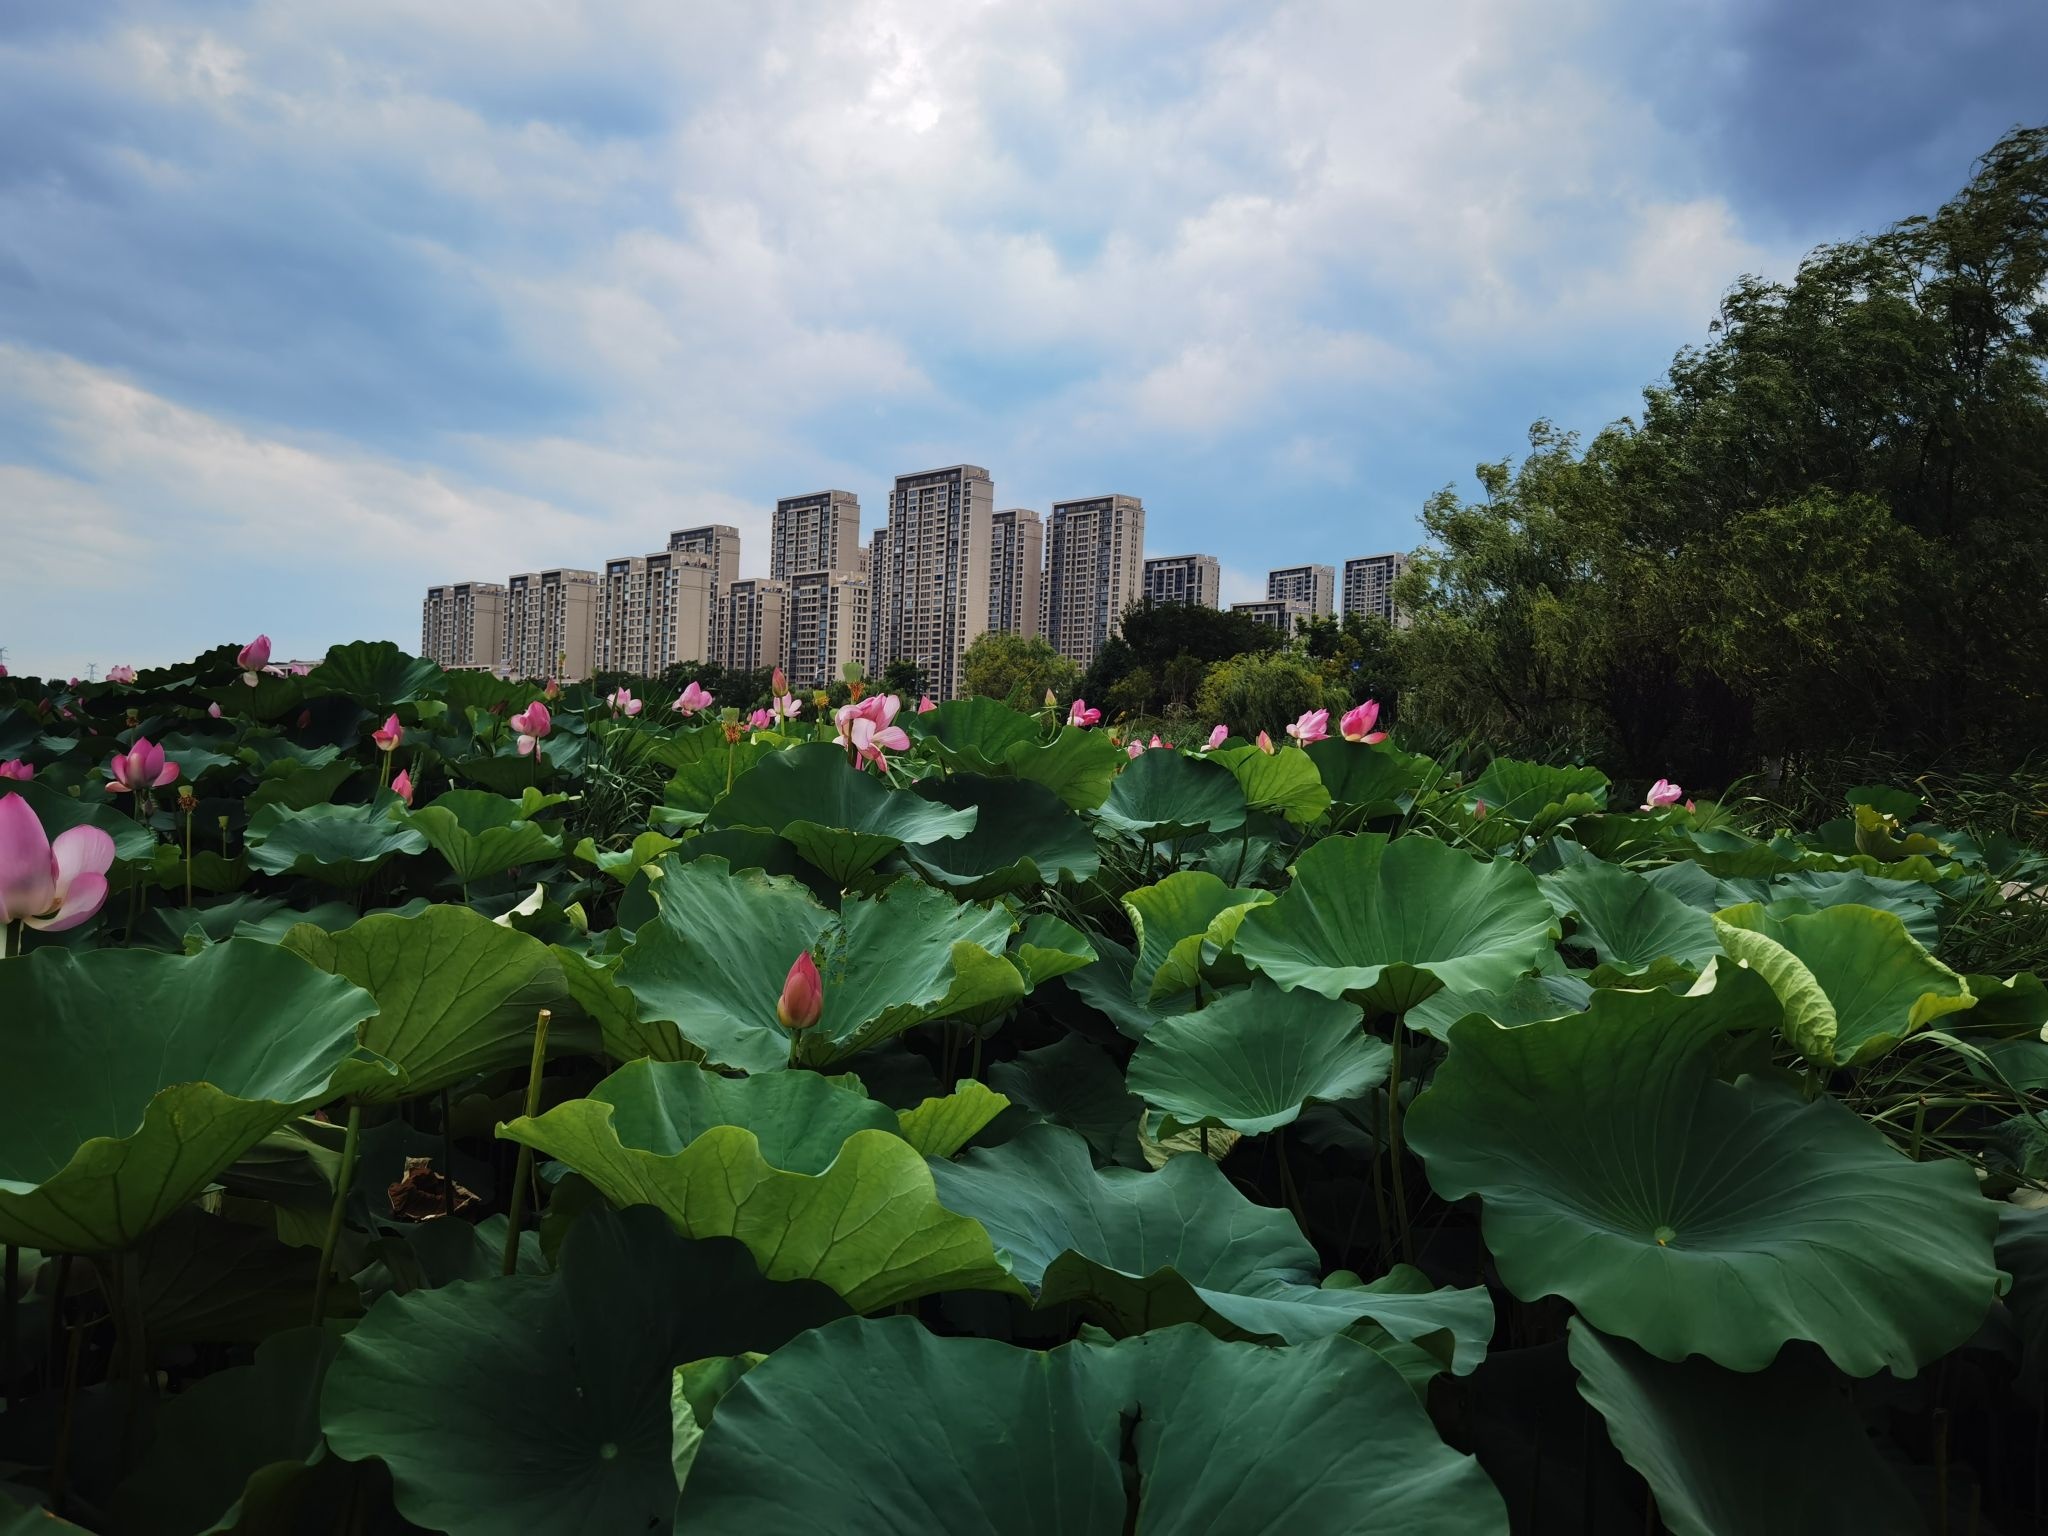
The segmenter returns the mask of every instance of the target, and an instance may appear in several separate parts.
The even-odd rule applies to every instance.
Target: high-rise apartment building
[[[1328,617],[1334,614],[1335,571],[1332,566],[1310,564],[1269,571],[1267,597],[1268,601],[1289,601],[1302,603],[1313,616]]]
[[[788,585],[770,578],[750,578],[732,582],[727,590],[720,625],[720,664],[732,670],[763,670],[784,666],[788,615],[787,611]]]
[[[710,556],[665,551],[607,561],[599,589],[595,623],[594,670],[657,676],[673,663],[710,660],[715,605],[712,594],[714,567]]]
[[[423,602],[421,655],[445,668],[496,667],[503,656],[505,588],[502,584],[474,581],[430,587]]]
[[[803,573],[822,572],[856,573],[859,569],[860,509],[856,494],[841,490],[830,490],[779,499],[772,522],[769,576],[782,581]]]
[[[1044,528],[1040,514],[1034,509],[1016,508],[994,511],[992,521],[989,629],[1031,637],[1041,634],[1043,602]]]
[[[988,472],[979,466],[959,465],[898,476],[891,494],[887,527],[879,535],[870,570],[876,616],[870,667],[878,673],[895,659],[916,663],[931,694],[941,699],[959,696],[963,685],[963,656],[968,645],[988,627],[994,487]]]
[[[1119,634],[1123,612],[1141,597],[1145,509],[1140,498],[1124,495],[1107,495],[1055,504],[1051,514],[1046,572],[1046,634],[1056,649],[1086,668],[1109,637]]]
[[[1306,602],[1295,598],[1270,598],[1263,600],[1237,601],[1230,605],[1230,612],[1242,615],[1289,635],[1315,614]]]
[[[1206,553],[1147,558],[1143,564],[1143,595],[1148,602],[1155,604],[1177,603],[1198,605],[1213,608],[1220,606],[1220,563],[1217,557]]]
[[[713,524],[671,532],[667,542],[668,552],[697,554],[709,557],[712,563],[714,609],[712,643],[715,649],[723,644],[718,627],[722,621],[726,592],[738,577],[741,554],[741,541],[737,528],[731,525]]]
[[[599,577],[596,571],[561,568],[510,576],[505,596],[502,659],[513,677],[554,679],[564,682],[580,680],[593,670],[595,626]]]
[[[822,688],[840,679],[844,665],[851,660],[866,667],[871,627],[869,587],[865,577],[832,571],[815,571],[798,574],[786,580],[785,612],[787,635],[783,665],[794,689]]]
[[[1408,556],[1401,553],[1387,553],[1347,560],[1343,568],[1343,612],[1348,617],[1353,614],[1375,615],[1389,622],[1397,621],[1393,593],[1395,580],[1408,568]]]

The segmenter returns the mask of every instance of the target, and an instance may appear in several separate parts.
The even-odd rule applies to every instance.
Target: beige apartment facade
[[[1266,596],[1268,601],[1300,603],[1314,617],[1330,617],[1335,611],[1335,568],[1328,565],[1309,564],[1269,570]]]
[[[1409,566],[1409,557],[1402,553],[1385,553],[1346,560],[1343,568],[1342,611],[1348,617],[1353,614],[1376,616],[1391,623],[1401,622],[1394,603],[1394,584]]]
[[[500,664],[505,631],[504,618],[506,587],[496,582],[469,581],[430,587],[423,602],[421,655],[444,668],[494,668]]]
[[[716,604],[713,597],[714,565],[708,555],[665,551],[619,558],[606,561],[599,590],[595,630],[594,671],[620,671],[653,678],[675,663],[710,661]]]
[[[1241,601],[1230,604],[1230,611],[1290,635],[1315,614],[1307,602],[1294,598],[1270,598],[1262,600]]]
[[[1189,554],[1147,558],[1143,564],[1143,595],[1148,602],[1155,604],[1180,603],[1216,608],[1220,606],[1220,562],[1217,556],[1206,554]]]
[[[712,590],[714,607],[712,643],[715,655],[722,642],[718,627],[722,620],[725,596],[732,583],[738,579],[741,560],[741,537],[734,525],[712,524],[672,531],[667,542],[667,552],[702,555],[710,559],[713,576]]]
[[[860,568],[860,505],[856,494],[842,490],[829,490],[778,499],[772,521],[769,578],[784,581],[799,575],[818,572],[857,574]]]
[[[788,585],[770,578],[748,578],[732,582],[727,591],[720,622],[720,664],[732,670],[763,670],[784,666],[788,616]]]
[[[1119,633],[1124,611],[1141,597],[1145,511],[1141,498],[1112,494],[1054,504],[1048,533],[1045,584],[1046,636],[1056,648],[1085,669],[1108,639]]]
[[[787,635],[783,663],[793,689],[803,690],[825,687],[839,680],[848,661],[867,666],[871,627],[869,584],[864,577],[843,572],[817,571],[795,575],[784,582]]]
[[[551,678],[564,682],[581,680],[593,671],[595,628],[599,574],[590,570],[559,568],[513,575],[507,582],[504,610],[503,660],[511,676],[525,678]]]
[[[994,511],[992,518],[990,573],[990,608],[988,629],[1035,638],[1042,633],[1045,529],[1040,513],[1032,508],[1011,508]]]
[[[916,663],[928,690],[937,698],[957,697],[964,690],[964,650],[988,627],[990,554],[993,535],[994,489],[988,470],[971,464],[898,475],[891,494],[887,527],[878,533],[870,573],[876,610],[871,668],[878,673],[894,660]]]

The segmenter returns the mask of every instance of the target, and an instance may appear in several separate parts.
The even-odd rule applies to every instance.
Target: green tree
[[[1200,679],[1213,665],[1240,654],[1276,650],[1286,643],[1280,632],[1239,614],[1196,605],[1138,603],[1124,611],[1119,634],[1106,641],[1082,681],[1080,692],[1091,700],[1110,700],[1120,681],[1142,669],[1148,690],[1142,702],[1132,702],[1129,713],[1157,714],[1173,703],[1188,705],[1199,695]],[[1123,696],[1130,697],[1135,691],[1127,686]]]
[[[1319,667],[1306,657],[1286,652],[1258,652],[1237,656],[1211,669],[1200,691],[1199,709],[1204,722],[1228,724],[1234,732],[1249,738],[1262,729],[1277,737],[1304,712],[1338,703],[1342,695],[1332,695]]]
[[[910,702],[925,692],[927,687],[923,672],[914,660],[899,658],[888,662],[881,673],[880,692],[895,694]]]
[[[1044,639],[991,630],[985,632],[969,645],[964,656],[965,686],[969,694],[999,699],[1026,711],[1039,707],[1048,689],[1063,701],[1071,699],[1081,676],[1078,666]]]

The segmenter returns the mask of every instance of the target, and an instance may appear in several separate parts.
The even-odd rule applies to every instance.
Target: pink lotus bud
[[[552,676],[546,680],[543,690],[543,698],[550,700],[558,700],[562,694],[559,684]]]
[[[795,1032],[807,1029],[817,1024],[822,1012],[822,988],[820,975],[808,952],[800,954],[790,968],[777,1004],[777,1016],[783,1026]]]
[[[411,807],[414,797],[414,785],[407,770],[400,770],[394,777],[390,786],[404,805]]]
[[[1654,811],[1667,808],[1680,802],[1685,797],[1680,785],[1660,777],[1651,787],[1641,808],[1645,811]]]
[[[110,781],[107,787],[110,793],[127,793],[143,791],[175,782],[179,775],[177,765],[166,761],[162,748],[139,736],[128,752],[114,754],[109,763],[108,770]]]
[[[1261,730],[1256,739],[1256,744],[1260,751],[1268,755],[1273,755],[1275,751],[1274,745],[1267,731]]]
[[[921,714],[934,711],[937,707],[928,695],[921,695],[916,706],[916,713]]]
[[[1084,729],[1097,725],[1101,719],[1101,709],[1089,707],[1084,698],[1076,698],[1070,708],[1067,724]]]
[[[1473,812],[1475,819],[1484,819],[1487,814],[1487,806],[1482,797],[1475,800]]]
[[[215,702],[209,705],[207,713],[211,718],[218,719],[223,718],[223,712],[219,703]]]
[[[1381,709],[1376,700],[1368,699],[1344,714],[1340,722],[1340,732],[1345,740],[1370,744],[1385,740],[1386,732],[1374,730]]]
[[[115,845],[109,833],[89,825],[74,826],[50,840],[34,811],[20,795],[0,796],[0,929],[18,921],[43,931],[60,932],[84,923],[98,911],[109,893],[105,876],[115,857]]]
[[[1056,696],[1054,690],[1049,688],[1044,692],[1043,707],[1049,710],[1056,708]]]
[[[1317,709],[1303,714],[1286,728],[1287,734],[1302,746],[1328,738],[1328,709]]]
[[[387,718],[382,727],[372,732],[372,738],[379,751],[392,752],[401,744],[403,737],[403,728],[397,716],[394,712]]]
[[[771,692],[778,696],[786,694],[788,690],[788,682],[784,670],[780,667],[775,667],[771,673]]]
[[[0,780],[29,781],[33,776],[33,767],[24,760],[16,758],[0,763]]]
[[[237,655],[237,665],[243,670],[243,682],[253,688],[258,682],[258,672],[266,666],[271,655],[272,645],[268,635],[260,634],[253,641],[241,648]]]
[[[1208,750],[1214,750],[1222,746],[1228,738],[1230,733],[1227,725],[1218,723],[1212,730],[1208,738],[1207,745]]]
[[[1684,803],[1684,809],[1690,814],[1696,813],[1696,805],[1693,799],[1687,799]]]
[[[304,708],[300,713],[297,719],[297,728],[303,730],[311,726],[312,718],[310,708]]]
[[[691,680],[671,706],[673,710],[687,717],[701,710],[711,708],[714,696],[702,688],[696,680]]]

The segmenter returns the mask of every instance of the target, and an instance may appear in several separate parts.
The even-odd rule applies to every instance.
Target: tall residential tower
[[[1271,570],[1268,577],[1266,600],[1301,604],[1306,613],[1315,617],[1328,617],[1334,614],[1335,571],[1332,566],[1311,564]]]
[[[917,665],[931,694],[939,698],[957,697],[963,689],[963,658],[967,646],[987,628],[994,503],[993,481],[985,469],[968,464],[897,476],[890,500],[887,527],[878,533],[870,573],[875,602],[874,649],[869,664],[878,675],[891,661],[908,660]]]
[[[1375,615],[1389,622],[1397,621],[1393,593],[1394,582],[1409,566],[1408,556],[1401,553],[1387,553],[1347,560],[1343,568],[1343,612],[1347,617],[1355,613]]]
[[[1044,528],[1039,512],[1033,509],[1015,508],[994,511],[992,522],[989,629],[1031,637],[1041,634]]]
[[[502,659],[512,677],[551,678],[564,682],[580,680],[592,672],[599,573],[589,570],[558,568],[514,575],[508,580],[504,610],[504,638]]]
[[[1120,630],[1123,612],[1141,597],[1145,511],[1141,498],[1113,494],[1055,504],[1052,509],[1046,572],[1046,632],[1054,647],[1086,669],[1103,644]]]
[[[1147,558],[1143,565],[1143,595],[1147,601],[1156,604],[1175,603],[1192,604],[1213,608],[1220,606],[1220,561],[1208,553]]]
[[[444,668],[492,668],[498,665],[503,655],[505,586],[497,583],[472,581],[430,587],[423,602],[421,655]]]

